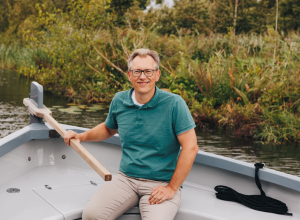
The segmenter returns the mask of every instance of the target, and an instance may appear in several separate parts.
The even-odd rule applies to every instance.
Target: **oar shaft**
[[[106,181],[110,181],[112,177],[110,173],[103,165],[99,163],[97,159],[84,148],[77,140],[73,139],[71,139],[70,142],[70,144],[74,149],[90,166]],[[44,116],[44,120],[46,120],[63,138],[66,132],[67,132],[53,117],[48,114],[45,114]]]
[[[70,143],[70,144],[81,157],[99,174],[105,181],[109,181],[113,178],[111,174],[103,165],[98,162],[96,158],[87,151],[77,140],[71,138]],[[23,101],[24,104],[28,109],[31,114],[44,119],[46,121],[63,137],[65,136],[66,130],[51,116],[52,112],[45,106],[42,107],[44,108],[37,108],[36,104],[33,100],[29,98],[25,98]]]

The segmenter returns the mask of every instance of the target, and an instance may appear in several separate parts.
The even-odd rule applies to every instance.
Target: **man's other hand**
[[[70,139],[73,138],[78,141],[79,141],[79,143],[81,142],[80,137],[81,136],[77,133],[73,131],[70,130],[66,132],[63,138],[64,138],[64,142],[65,142],[67,146],[70,146]]]
[[[149,203],[150,205],[159,204],[165,201],[165,200],[172,199],[174,196],[176,192],[169,186],[158,186],[152,189],[151,197],[150,195],[149,199]]]

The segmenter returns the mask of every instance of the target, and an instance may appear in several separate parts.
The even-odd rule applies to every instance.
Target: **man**
[[[71,137],[80,141],[99,141],[107,139],[118,132],[122,147],[122,157],[119,172],[113,177],[111,182],[107,182],[101,186],[89,202],[83,212],[83,220],[101,219],[112,220],[117,218],[129,209],[139,204],[140,212],[143,220],[172,220],[178,211],[181,199],[181,185],[189,173],[198,150],[197,141],[194,129],[195,125],[188,108],[183,99],[179,96],[159,89],[155,84],[159,79],[161,74],[159,67],[160,61],[157,53],[148,49],[138,49],[130,55],[128,62],[128,77],[133,89],[117,93],[111,103],[108,117],[105,122],[86,132],[79,134],[69,130],[64,138],[67,146]],[[182,149],[178,158],[181,144]]]

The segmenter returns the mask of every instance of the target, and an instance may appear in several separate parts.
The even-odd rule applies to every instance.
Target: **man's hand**
[[[70,139],[73,138],[80,142],[81,142],[80,137],[81,136],[77,133],[73,131],[70,130],[66,132],[63,138],[64,138],[64,140],[67,146],[70,146]]]
[[[151,205],[155,204],[159,204],[165,201],[165,200],[172,199],[176,193],[170,186],[158,186],[152,189],[151,197],[150,195],[149,199],[149,204]]]

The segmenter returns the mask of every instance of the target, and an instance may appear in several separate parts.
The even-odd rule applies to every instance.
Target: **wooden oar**
[[[111,173],[102,165],[98,162],[96,158],[91,154],[76,140],[72,138],[70,141],[70,144],[76,151],[93,169],[106,181],[110,181],[112,177]],[[29,98],[25,98],[23,101],[24,105],[28,108],[29,112],[37,117],[42,118],[46,121],[63,137],[67,131],[52,117],[52,112],[45,106],[44,105],[42,109],[35,107],[38,105],[33,100]]]

